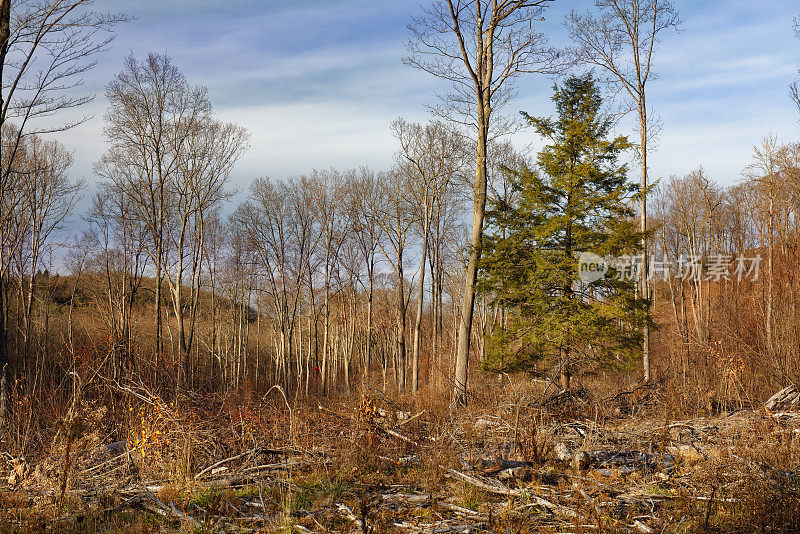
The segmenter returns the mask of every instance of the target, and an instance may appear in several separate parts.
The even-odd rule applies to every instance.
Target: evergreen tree
[[[593,76],[588,75],[567,79],[562,87],[554,86],[557,120],[525,116],[537,133],[551,141],[538,155],[537,168],[511,171],[514,191],[509,200],[497,199],[488,214],[493,236],[488,237],[482,264],[482,289],[501,311],[498,324],[487,340],[487,357],[483,367],[490,370],[533,370],[539,362],[559,365],[563,388],[569,389],[571,375],[577,367],[629,367],[640,346],[640,328],[645,318],[643,302],[636,298],[634,278],[627,279],[612,268],[598,280],[588,283],[579,279],[579,254],[589,252],[603,258],[637,254],[642,240],[630,205],[639,188],[627,180],[627,166],[618,162],[619,156],[633,145],[624,137],[608,138],[612,122],[602,113],[602,100]]]

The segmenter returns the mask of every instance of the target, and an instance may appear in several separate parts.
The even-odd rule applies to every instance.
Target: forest
[[[800,528],[800,283],[800,142],[754,131],[748,163],[734,183],[719,183],[701,166],[684,175],[660,176],[649,166],[662,126],[649,100],[665,36],[681,33],[684,20],[672,0],[599,0],[570,11],[561,21],[570,45],[554,46],[544,23],[565,0],[433,0],[409,7],[405,67],[446,87],[428,98],[429,120],[391,120],[392,165],[310,169],[296,176],[253,176],[244,186],[234,180],[237,167],[250,151],[268,151],[246,127],[220,117],[208,88],[193,82],[167,52],[130,53],[104,84],[100,158],[93,162],[92,176],[76,177],[71,141],[84,134],[82,110],[96,98],[81,87],[114,46],[114,32],[136,20],[135,5],[118,14],[91,0],[0,0],[0,532],[799,532]],[[550,80],[546,117],[518,108],[520,82],[532,76]],[[799,82],[786,79],[785,97],[800,121]],[[785,21],[800,42],[800,18]]]

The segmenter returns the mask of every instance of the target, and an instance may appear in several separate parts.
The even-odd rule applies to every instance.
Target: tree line
[[[261,390],[274,384],[307,395],[348,391],[361,379],[400,391],[451,388],[453,403],[466,404],[469,368],[542,370],[540,361],[553,362],[566,389],[575,370],[600,364],[634,371],[640,357],[642,380],[652,379],[651,344],[670,356],[654,363],[661,372],[711,383],[712,366],[704,365],[702,380],[691,369],[721,353],[722,329],[733,328],[720,312],[731,301],[757,329],[737,325],[741,351],[764,355],[784,377],[794,372],[793,310],[780,295],[794,284],[790,266],[794,205],[795,147],[769,139],[759,147],[742,183],[720,189],[700,171],[653,184],[646,165],[653,132],[647,97],[660,37],[681,24],[676,7],[667,0],[599,0],[591,11],[570,13],[566,20],[572,47],[553,48],[542,29],[551,0],[437,0],[421,8],[411,21],[406,64],[440,79],[450,87],[430,106],[435,118],[424,125],[398,119],[390,125],[397,149],[391,169],[321,169],[288,179],[255,178],[243,203],[232,207],[231,171],[249,147],[249,132],[217,118],[205,87],[191,85],[167,56],[130,57],[105,90],[108,104],[103,135],[107,150],[93,168],[100,185],[84,218],[89,228],[68,244],[63,231],[84,186],[69,176],[72,154],[46,134],[70,129],[82,121],[58,124],[38,120],[91,101],[91,96],[72,96],[111,40],[109,32],[127,16],[95,11],[90,0],[0,1],[2,145],[0,185],[0,405],[5,416],[10,388],[29,376],[40,390],[76,368],[99,331],[107,333],[104,366],[114,378],[139,375],[164,388],[223,391],[246,386]],[[714,251],[726,254],[763,251],[765,275],[751,283],[748,304],[727,280],[684,280],[677,271],[655,278],[650,271],[655,255],[701,257],[701,271]],[[555,89],[556,120],[507,113],[523,75],[567,76]],[[644,259],[635,280],[577,283],[578,254],[640,254]],[[518,150],[503,137],[526,124],[550,144],[537,155]],[[609,137],[616,116],[634,114],[637,141]],[[622,106],[609,110],[598,87],[609,88]],[[638,183],[627,180],[629,158],[637,165]],[[52,276],[57,264],[68,267],[70,277]]]
[[[349,389],[353,373],[367,373],[377,361],[385,378],[390,369],[399,390],[420,388],[420,374],[430,381],[434,369],[443,366],[442,377],[451,374],[445,361],[428,362],[427,355],[445,352],[449,304],[459,301],[452,288],[459,273],[462,205],[469,192],[464,170],[471,144],[463,134],[440,121],[422,125],[399,119],[390,125],[398,146],[394,168],[380,172],[369,169],[323,170],[285,180],[255,179],[246,201],[230,212],[230,170],[248,147],[248,133],[239,126],[216,121],[205,88],[191,86],[167,56],[152,54],[140,61],[132,57],[107,88],[108,109],[104,134],[109,148],[95,166],[100,186],[85,217],[90,226],[69,249],[68,262],[74,277],[68,309],[73,313],[75,295],[91,302],[109,334],[113,369],[151,373],[155,381],[167,376],[177,388],[208,387],[226,389],[239,385],[250,375],[260,384],[275,383],[325,394],[342,383]],[[29,351],[36,282],[48,259],[43,252],[62,243],[50,238],[70,214],[82,185],[65,177],[72,158],[60,143],[29,134],[13,157],[7,200],[25,195],[29,202],[13,204],[4,238],[3,274],[11,297],[4,311],[11,324],[24,323],[20,363],[29,367],[48,357],[44,350],[49,333],[40,319],[36,356]],[[49,299],[42,299],[39,313],[48,313]],[[13,139],[14,129],[8,124],[5,139]],[[412,262],[419,266],[411,277],[407,273]],[[151,317],[151,326],[141,325],[142,317]],[[513,157],[508,146],[498,156]],[[38,183],[43,193],[27,190]],[[421,369],[421,353],[429,367]]]

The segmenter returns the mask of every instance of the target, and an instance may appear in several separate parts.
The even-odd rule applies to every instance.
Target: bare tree
[[[754,186],[754,190],[760,192],[762,197],[766,195],[766,231],[768,256],[767,263],[767,285],[764,323],[767,348],[771,355],[774,350],[773,328],[774,324],[773,318],[775,274],[775,249],[777,198],[778,194],[780,165],[779,157],[780,147],[777,137],[772,134],[763,139],[761,143],[753,147],[753,160],[745,170],[744,175]]]
[[[105,284],[105,298],[98,298],[100,309],[106,309],[106,323],[113,340],[117,361],[121,357],[130,358],[131,366],[135,368],[136,363],[133,356],[131,320],[135,297],[141,285],[147,264],[145,245],[148,238],[148,230],[144,222],[135,215],[136,211],[131,196],[126,189],[110,182],[100,184],[100,190],[95,196],[87,218],[92,225],[101,251],[95,261],[95,268],[102,274]]]
[[[244,129],[234,124],[224,124],[206,117],[194,123],[178,125],[191,130],[178,156],[179,160],[177,172],[170,175],[169,191],[174,208],[167,229],[173,253],[172,269],[167,269],[167,280],[170,287],[174,313],[177,321],[177,336],[183,364],[183,375],[188,379],[190,375],[190,354],[193,343],[201,281],[202,261],[205,251],[206,223],[229,195],[224,188],[233,167],[246,150],[248,134]],[[188,301],[189,324],[187,329],[183,291],[187,286],[189,290]]]
[[[327,394],[329,381],[334,377],[330,371],[332,365],[331,354],[332,339],[331,330],[331,304],[333,289],[332,285],[333,275],[339,264],[339,252],[347,236],[349,222],[347,216],[345,196],[347,190],[344,177],[340,172],[333,170],[313,171],[304,184],[312,193],[312,201],[310,206],[319,228],[319,259],[323,269],[324,308],[323,349],[321,370],[322,390],[323,394]]]
[[[515,80],[522,74],[552,72],[556,66],[557,54],[547,46],[547,38],[532,29],[543,20],[542,13],[551,0],[437,0],[410,25],[411,38],[408,44],[410,55],[405,61],[410,65],[451,83],[452,90],[433,111],[440,116],[466,126],[476,135],[476,162],[473,205],[472,234],[459,329],[454,386],[454,403],[465,404],[469,356],[478,262],[480,257],[487,189],[487,144],[493,136],[508,130],[508,122],[500,120],[499,111],[511,98]]]
[[[26,228],[23,244],[24,256],[28,263],[27,268],[28,282],[21,285],[24,300],[23,315],[24,357],[30,349],[31,322],[34,294],[35,274],[42,266],[42,260],[56,243],[51,239],[55,233],[62,229],[64,221],[71,213],[83,184],[79,181],[74,182],[69,179],[67,172],[73,161],[72,155],[58,141],[47,141],[36,135],[30,135],[25,139],[26,144],[24,169],[17,169],[21,174],[21,201],[18,207]],[[20,264],[20,274],[25,271],[24,266]]]
[[[400,170],[392,170],[381,180],[380,199],[375,206],[377,214],[376,220],[386,238],[377,243],[387,261],[392,265],[396,279],[396,312],[397,316],[396,329],[396,363],[398,392],[406,389],[406,341],[407,309],[405,271],[406,250],[411,242],[410,230],[414,220],[407,209],[408,176]]]
[[[3,190],[0,200],[3,217],[0,222],[0,277],[6,280],[10,273],[13,258],[23,241],[30,223],[28,218],[21,215],[22,211],[20,208],[24,197],[23,190],[26,166],[28,143],[19,143],[17,127],[10,123],[6,123],[2,130],[2,147],[0,151],[0,161],[4,168],[11,169],[6,175]],[[12,151],[16,144],[17,149]]]
[[[109,84],[106,91],[110,104],[106,119],[105,137],[111,146],[95,168],[97,174],[127,190],[139,219],[145,222],[148,228],[152,244],[148,249],[155,271],[155,355],[158,362],[162,355],[162,285],[167,265],[170,239],[168,222],[175,208],[172,184],[180,183],[182,166],[186,166],[193,136],[197,135],[205,121],[210,120],[211,107],[205,88],[190,86],[168,57],[150,53],[143,63],[130,56],[126,60],[124,70]]]
[[[257,179],[251,189],[251,201],[239,207],[233,220],[245,229],[259,264],[259,270],[266,282],[264,292],[268,297],[278,328],[276,366],[285,385],[290,386],[292,350],[301,296],[301,286],[312,248],[312,221],[309,200],[304,194],[307,184],[303,181],[274,182],[268,179]]]
[[[392,123],[392,132],[400,144],[398,163],[408,177],[408,187],[410,195],[409,209],[413,211],[422,241],[420,264],[418,275],[418,288],[416,317],[413,330],[412,373],[411,388],[414,393],[418,390],[421,323],[423,311],[425,274],[431,234],[431,227],[437,200],[447,189],[451,181],[455,180],[465,165],[465,148],[460,134],[439,121],[424,126],[416,123],[408,123],[402,119],[398,119]]]
[[[367,327],[364,360],[364,376],[368,379],[373,353],[373,336],[374,314],[373,304],[374,296],[376,261],[376,253],[383,236],[382,230],[377,220],[376,206],[379,199],[380,186],[378,181],[380,177],[377,173],[367,168],[360,168],[350,183],[348,195],[348,211],[349,223],[354,235],[356,246],[365,264],[367,279]]]
[[[647,200],[648,182],[647,167],[649,118],[646,102],[646,90],[648,82],[656,76],[652,68],[656,45],[660,36],[665,30],[678,28],[681,22],[677,11],[671,0],[595,0],[598,15],[588,12],[581,14],[573,10],[567,18],[567,27],[576,46],[577,57],[581,62],[599,67],[608,73],[608,81],[616,91],[623,91],[632,103],[630,110],[637,113],[640,136],[639,154],[641,163],[640,206],[640,222],[641,230],[645,236],[642,241],[644,259],[640,275],[640,289],[643,297],[649,301],[652,295],[648,287],[647,220]],[[649,324],[643,326],[643,364],[644,380],[649,381],[651,377],[650,362],[650,339]]]
[[[108,31],[125,17],[120,15],[104,14],[91,10],[92,0],[0,0],[0,130],[5,134],[12,132],[3,143],[3,151],[9,151],[11,157],[2,159],[4,164],[0,171],[0,197],[6,198],[13,169],[14,156],[27,134],[67,130],[82,121],[31,128],[31,120],[52,116],[62,110],[76,107],[91,101],[92,95],[76,95],[74,89],[82,84],[82,75],[95,65],[97,55],[108,48],[112,38]],[[6,412],[9,363],[5,317],[0,312],[0,433],[3,433]],[[4,281],[0,275],[0,310],[5,308]],[[0,226],[4,225],[9,214],[0,204]],[[15,122],[14,130],[6,130],[6,124]]]

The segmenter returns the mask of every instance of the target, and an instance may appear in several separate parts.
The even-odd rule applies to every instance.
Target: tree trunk
[[[561,387],[566,391],[570,391],[571,383],[571,375],[570,356],[570,352],[568,348],[564,348],[566,349],[562,349],[562,357],[560,373]]]
[[[0,438],[4,437],[6,432],[5,424],[9,406],[8,402],[9,376],[10,372],[9,367],[10,363],[9,354],[7,348],[7,333],[5,321],[5,280],[3,276],[0,276]]]
[[[770,176],[769,200],[768,245],[768,286],[766,300],[766,309],[765,326],[767,341],[767,348],[770,356],[774,358],[773,322],[772,318],[773,314],[774,275],[774,205],[773,182],[773,177]]]
[[[177,324],[177,335],[179,347],[179,353],[181,357],[181,369],[178,381],[179,387],[187,387],[189,378],[190,366],[189,352],[186,341],[185,326],[185,320],[183,311],[181,289],[181,280],[179,277],[176,282],[176,287],[172,288],[174,312]],[[182,263],[179,263],[179,271],[182,267]]]
[[[35,278],[36,252],[33,251],[31,261],[31,268],[29,273],[30,277],[28,283],[28,287],[27,294],[24,295],[23,320],[24,324],[23,329],[24,338],[23,353],[21,361],[28,362],[28,358],[30,349],[30,339],[32,332],[31,324],[32,322],[33,300],[33,295],[35,287]],[[24,293],[23,288],[24,284],[22,280],[20,286],[20,290]]]
[[[424,284],[428,245],[428,207],[425,205],[425,219],[423,223],[424,229],[423,231],[424,235],[423,241],[422,256],[420,264],[420,271],[419,290],[414,331],[412,362],[412,390],[415,394],[418,390],[419,361],[420,343],[420,337],[422,318],[424,299]]]
[[[326,259],[325,278],[325,285],[324,306],[325,310],[323,340],[323,349],[321,371],[321,380],[322,396],[327,395],[327,383],[329,363],[328,359],[329,345],[330,315],[329,311],[330,295],[328,264]]]
[[[159,371],[159,366],[162,356],[161,333],[162,318],[161,313],[161,286],[162,276],[161,265],[159,264],[156,270],[156,275],[155,282],[156,286],[155,291],[155,363],[156,361],[155,377],[157,380],[157,375]],[[158,250],[156,254],[160,256],[160,252]]]
[[[215,392],[214,381],[214,373],[217,338],[217,319],[216,296],[216,292],[214,272],[215,268],[211,268],[209,273],[210,287],[211,325],[211,339],[209,355],[210,372],[209,377],[210,389]]]
[[[369,381],[372,354],[373,330],[373,307],[374,285],[374,255],[371,255],[369,262],[369,270],[368,274],[369,282],[367,309],[367,334],[365,359],[364,378]]]
[[[471,245],[468,264],[465,276],[462,310],[458,333],[454,383],[453,404],[466,405],[467,399],[466,390],[468,375],[469,352],[470,348],[472,323],[475,300],[475,286],[477,278],[478,263],[481,253],[482,233],[485,211],[487,188],[487,154],[488,120],[486,110],[482,108],[479,114],[479,129],[475,178]]]
[[[4,438],[6,431],[5,425],[8,408],[9,367],[10,361],[7,346],[7,332],[5,320],[5,280],[2,272],[0,269],[0,439]],[[10,34],[10,10],[11,0],[0,0],[0,80],[4,80],[3,69],[6,59]],[[0,192],[5,191],[6,174],[0,165]],[[2,91],[2,86],[0,86],[0,110],[4,109],[5,103]],[[0,212],[0,222],[5,218],[1,210]],[[0,129],[5,121],[0,120]],[[0,203],[0,211],[2,206]]]
[[[642,296],[647,301],[647,318],[642,331],[643,369],[643,378],[646,383],[651,380],[650,343],[649,317],[650,311],[649,270],[649,263],[647,238],[643,234],[642,243],[643,263],[640,275]],[[647,163],[647,119],[645,103],[644,89],[643,86],[640,90],[639,112],[640,130],[641,182],[641,204],[640,225],[642,234],[647,231],[647,188],[648,184]]]
[[[259,387],[260,383],[260,374],[261,338],[261,299],[259,295],[257,298],[257,312],[256,343],[255,363],[254,380],[254,388],[256,392],[260,391]]]
[[[396,365],[397,373],[397,381],[398,391],[401,392],[405,389],[406,381],[406,342],[405,337],[406,315],[403,268],[402,263],[402,253],[398,255],[398,262],[397,271],[398,279],[397,302],[398,310],[397,326],[398,330],[397,339],[397,361]]]

